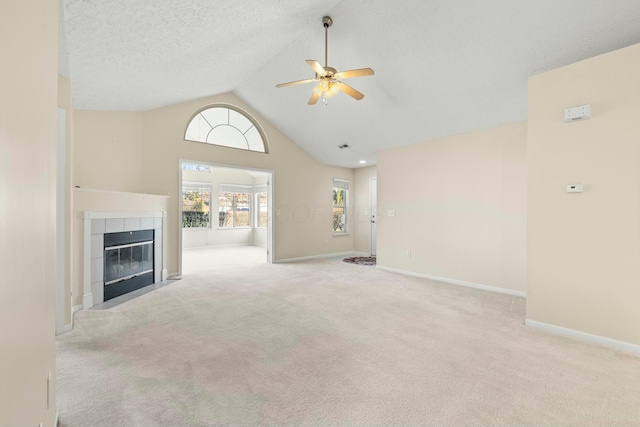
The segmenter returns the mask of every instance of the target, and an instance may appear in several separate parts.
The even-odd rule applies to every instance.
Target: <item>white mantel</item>
[[[154,252],[154,284],[167,279],[166,223],[167,217],[167,212],[99,212],[85,211],[83,215],[84,228],[83,249],[83,308],[87,309],[103,302],[103,258],[104,254],[103,245],[105,233],[154,229],[155,233]]]

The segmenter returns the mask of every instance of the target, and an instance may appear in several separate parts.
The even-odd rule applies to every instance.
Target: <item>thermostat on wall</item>
[[[579,193],[583,191],[583,188],[582,184],[569,184],[571,185],[567,185],[567,193]]]
[[[564,121],[569,122],[586,119],[590,118],[591,111],[590,110],[590,104],[579,106],[569,108],[564,109]]]

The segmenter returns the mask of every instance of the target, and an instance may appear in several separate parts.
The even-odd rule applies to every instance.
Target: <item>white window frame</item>
[[[219,184],[218,193],[218,214],[220,211],[219,198],[221,193],[233,193],[232,209],[233,215],[232,221],[233,225],[229,226],[220,226],[219,216],[218,219],[218,230],[244,229],[253,228],[254,205],[253,198],[254,191],[252,186],[233,184]],[[249,213],[248,217],[249,221],[249,225],[245,226],[237,226],[237,194],[249,194],[248,200],[249,202]]]
[[[258,228],[265,229],[267,228],[267,223],[263,226],[260,225],[260,207],[261,209],[260,200],[260,194],[265,194],[267,198],[267,201],[264,206],[268,211],[268,197],[267,184],[260,185],[256,185],[254,188],[254,207],[255,205],[254,214],[254,228]],[[268,224],[268,218],[267,221]]]
[[[199,110],[190,119],[185,129],[184,141],[198,142],[216,146],[267,154],[269,153],[267,138],[262,128],[254,118],[247,112],[236,106],[228,104],[213,104]],[[217,134],[216,130],[225,129],[233,135],[233,139],[240,144],[233,144],[221,134]],[[220,110],[211,116],[207,113],[214,110]],[[232,116],[236,117],[235,121]]]
[[[349,197],[350,192],[349,189],[349,182],[348,180],[333,178],[332,196],[331,200],[332,202],[332,206],[331,225],[334,235],[342,235],[349,234],[349,228],[348,224],[349,214],[348,215]],[[336,231],[334,227],[333,212],[333,208],[342,208],[344,213],[343,227],[344,229],[340,231]],[[344,190],[345,195],[343,204],[339,205],[334,204],[333,199],[333,193],[337,190],[335,189],[340,189]]]
[[[186,227],[182,225],[182,230],[208,230],[213,227],[212,208],[212,204],[213,188],[212,184],[204,182],[197,182],[183,181],[181,191],[181,202],[182,206],[181,211],[183,217],[185,212],[189,212],[184,210],[184,191],[194,191],[209,192],[209,227]]]

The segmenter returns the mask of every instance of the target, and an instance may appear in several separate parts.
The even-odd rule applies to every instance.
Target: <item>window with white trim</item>
[[[211,224],[210,211],[211,201],[212,185],[200,182],[183,182],[182,191],[182,228],[210,228]]]
[[[251,227],[251,210],[253,191],[253,186],[249,186],[230,184],[219,184],[219,228]]]
[[[225,105],[218,105],[203,109],[192,118],[187,127],[184,138],[186,140],[264,153],[268,153],[266,139],[262,130],[259,126],[248,114],[236,107]]]
[[[347,226],[349,181],[338,179],[333,179],[333,230],[334,234],[348,233]]]
[[[203,172],[211,173],[212,171],[211,166],[207,165],[198,164],[190,163],[183,163],[182,166],[182,170],[190,171]]]
[[[255,196],[256,216],[255,221],[256,227],[263,228],[267,227],[268,219],[267,191],[267,185],[255,185]]]

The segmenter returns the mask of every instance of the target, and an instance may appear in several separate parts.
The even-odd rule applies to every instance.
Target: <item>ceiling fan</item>
[[[312,82],[319,82],[319,84],[315,87],[307,105],[312,105],[317,103],[318,99],[322,96],[323,102],[327,103],[326,99],[332,96],[340,90],[357,100],[364,98],[363,94],[350,86],[342,82],[343,79],[374,75],[374,71],[370,68],[363,68],[339,72],[334,68],[328,66],[328,28],[332,25],[333,21],[331,17],[325,16],[322,21],[325,29],[325,64],[324,68],[317,60],[305,60],[316,73],[315,78],[284,83],[276,85],[277,88]]]

